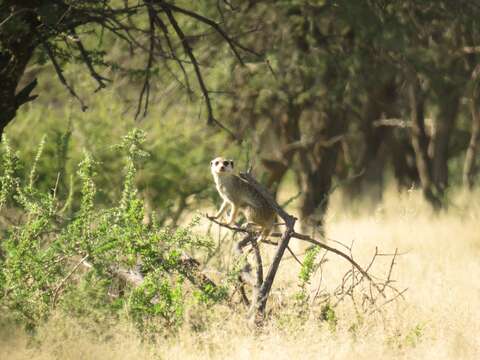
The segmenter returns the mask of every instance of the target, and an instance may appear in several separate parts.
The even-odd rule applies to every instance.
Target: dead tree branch
[[[65,87],[73,97],[77,99],[81,106],[82,111],[86,111],[88,107],[85,104],[82,100],[77,94],[72,86],[68,84],[66,79],[63,74],[63,71],[52,49],[46,40],[42,39],[42,43],[44,48],[54,67],[56,73],[60,81]]]
[[[303,240],[318,246],[335,254],[343,258],[352,264],[363,276],[369,280],[380,293],[382,292],[378,285],[374,281],[371,277],[366,270],[365,270],[350,256],[339,250],[329,246],[319,241],[314,239],[309,236],[297,233],[295,233],[291,236],[297,239]]]
[[[155,25],[154,12],[151,6],[148,6],[149,30],[149,43],[148,58],[147,63],[145,67],[145,77],[143,86],[141,90],[138,102],[137,110],[135,115],[135,119],[137,119],[141,111],[142,105],[144,103],[143,108],[144,106],[143,116],[146,116],[148,110],[150,94],[150,80],[151,72],[153,64],[154,56],[155,34]]]
[[[210,291],[213,289],[217,288],[216,283],[200,271],[200,263],[195,259],[185,253],[181,256],[177,271],[188,279],[191,284],[203,291]],[[144,282],[144,275],[138,270],[124,268],[120,266],[112,266],[109,270],[113,277],[115,277],[124,281],[132,287],[138,287]],[[85,257],[79,264],[88,269],[92,269],[94,264],[87,262]]]
[[[97,81],[98,85],[97,89],[94,91],[97,92],[106,87],[105,81],[110,81],[110,80],[102,76],[95,70],[91,57],[88,52],[85,48],[82,41],[77,35],[77,34],[74,28],[71,33],[74,37],[74,40],[80,52],[83,61],[86,65],[89,70],[91,76]]]
[[[85,262],[89,255],[87,254],[77,263],[67,275],[65,278],[63,278],[55,289],[53,295],[52,305],[54,308],[56,304],[59,296],[66,283],[79,267]]]
[[[162,8],[168,7],[170,9],[176,12],[178,12],[195,19],[209,26],[215,30],[228,44],[230,48],[241,65],[244,65],[243,59],[238,52],[237,47],[245,51],[252,53],[258,56],[261,55],[242,45],[238,42],[232,38],[221,28],[219,24],[212,20],[199,14],[194,12],[177,6],[173,4],[160,1]]]
[[[215,124],[227,132],[231,136],[236,140],[239,140],[238,136],[234,134],[231,130],[226,127],[214,117],[212,105],[210,97],[209,92],[206,86],[197,60],[191,47],[183,31],[179,25],[176,19],[171,10],[172,6],[167,4],[162,1],[160,5],[165,12],[169,21],[178,37],[180,40],[184,50],[191,62],[195,72],[197,80],[206,103],[207,111],[207,124],[211,125]]]
[[[374,307],[378,297],[384,298],[383,306],[401,296],[405,291],[399,291],[390,285],[392,273],[398,251],[393,254],[386,279],[377,282],[369,272],[377,256],[384,256],[388,254],[378,254],[378,248],[368,266],[364,269],[353,257],[351,247],[346,247],[351,254],[348,254],[311,237],[295,231],[296,218],[290,215],[279,205],[268,191],[253,178],[250,172],[241,173],[240,177],[251,185],[269,204],[283,220],[285,228],[284,232],[271,234],[271,236],[280,237],[279,243],[274,243],[277,247],[273,260],[268,269],[266,277],[263,279],[262,261],[260,252],[256,243],[256,235],[249,230],[235,226],[226,225],[208,216],[211,221],[235,232],[240,232],[248,234],[236,245],[240,249],[251,242],[257,265],[257,275],[255,287],[258,289],[250,309],[255,316],[255,323],[260,326],[265,318],[267,301],[282,258],[291,238],[293,238],[310,243],[343,258],[351,264],[352,268],[344,276],[341,284],[336,292],[339,297],[337,304],[346,296],[350,296],[355,305],[356,301],[353,295],[354,289],[366,279],[369,285],[370,296],[363,297]],[[385,293],[387,288],[393,291],[397,294],[389,300]],[[320,266],[326,261],[324,255],[321,260]],[[320,284],[315,294],[316,298],[320,290]],[[300,260],[291,252],[297,261],[301,264]],[[242,296],[246,297],[244,291]]]
[[[50,8],[34,2],[30,4],[18,4],[6,10],[4,18],[0,20],[0,26],[3,30],[6,24],[14,18],[19,17],[28,24],[29,32],[19,48],[29,48],[26,61],[31,59],[37,47],[43,47],[57,74],[59,80],[68,91],[80,104],[83,111],[88,108],[75,89],[74,85],[64,72],[64,63],[69,63],[77,59],[85,66],[88,72],[97,85],[95,92],[107,86],[108,79],[98,71],[98,66],[109,66],[110,70],[126,73],[136,79],[140,70],[107,58],[108,46],[102,42],[104,32],[108,32],[127,46],[131,54],[146,59],[142,75],[143,79],[136,108],[135,119],[148,111],[154,75],[168,73],[178,80],[168,65],[168,61],[175,61],[184,77],[185,87],[189,95],[193,93],[185,63],[191,65],[207,110],[207,124],[217,126],[239,142],[239,137],[220,121],[215,119],[212,101],[212,91],[209,91],[205,75],[200,67],[199,55],[194,52],[192,42],[208,36],[215,36],[215,40],[207,41],[209,45],[225,44],[239,64],[244,65],[242,53],[246,52],[262,58],[262,54],[241,44],[240,38],[246,34],[259,29],[236,29],[233,35],[225,24],[217,21],[215,16],[211,17],[195,12],[195,6],[181,5],[173,1],[151,0],[107,2],[86,1],[55,1],[51,16],[46,17],[44,12]],[[14,110],[26,102],[33,100],[36,96],[26,96],[18,99],[9,99],[9,108]],[[185,30],[190,24],[209,29],[200,36],[193,36]],[[101,32],[98,46],[94,48],[89,47],[89,37],[95,36],[95,28],[99,28]],[[16,114],[10,110],[4,117],[7,124]],[[22,74],[15,72],[10,76],[18,78],[10,83],[16,85]],[[188,20],[188,25],[178,21],[179,17]],[[240,8],[229,7],[231,11],[240,11]],[[158,60],[162,60],[163,64],[157,66]],[[205,63],[212,64],[209,58]],[[219,9],[220,16],[224,13]]]
[[[410,122],[403,119],[394,118],[390,118],[388,119],[381,119],[373,121],[373,126],[376,127],[383,127],[381,126],[388,127],[409,128],[413,127],[412,126]]]

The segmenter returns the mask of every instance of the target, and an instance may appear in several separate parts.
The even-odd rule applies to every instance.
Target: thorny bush
[[[83,160],[78,166],[77,177],[71,186],[78,182],[80,189],[80,203],[77,209],[66,211],[71,205],[72,188],[66,199],[60,199],[53,183],[51,191],[46,192],[36,188],[37,164],[42,155],[45,139],[40,144],[27,181],[19,177],[20,160],[5,137],[3,141],[0,198],[1,241],[0,246],[0,306],[9,316],[33,329],[56,309],[61,309],[71,314],[99,317],[117,317],[126,313],[142,330],[153,327],[170,330],[181,324],[184,309],[188,301],[219,301],[223,299],[221,287],[214,291],[206,290],[198,297],[198,290],[193,291],[195,296],[186,296],[193,292],[179,271],[182,253],[191,249],[211,251],[211,240],[196,234],[192,230],[198,220],[183,228],[160,227],[152,216],[151,221],[144,221],[144,205],[137,193],[135,178],[141,164],[150,155],[141,148],[146,136],[141,130],[135,129],[129,133],[115,149],[124,160],[124,184],[120,199],[110,207],[100,207],[95,205],[96,194],[100,191],[95,184],[96,171],[100,168],[91,154],[85,152]],[[142,276],[142,282],[137,286],[132,286],[115,275],[121,269],[134,270]]]

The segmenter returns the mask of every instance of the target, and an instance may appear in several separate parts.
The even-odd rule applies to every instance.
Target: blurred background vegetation
[[[479,133],[478,96],[478,44],[480,7],[471,1],[405,2],[293,1],[178,2],[148,1],[137,3],[110,1],[99,4],[93,1],[16,3],[2,0],[2,80],[4,91],[12,83],[10,106],[4,95],[2,126],[6,126],[13,145],[31,159],[42,136],[47,135],[45,159],[39,177],[47,189],[59,176],[59,190],[66,190],[72,168],[85,149],[93,151],[105,170],[100,172],[101,197],[106,203],[118,189],[118,163],[109,149],[110,139],[119,138],[135,125],[146,129],[153,158],[142,170],[138,185],[148,205],[161,210],[163,220],[177,221],[183,211],[212,194],[205,163],[219,153],[253,163],[257,174],[274,193],[286,178],[301,191],[299,211],[304,222],[321,227],[332,188],[341,185],[348,203],[366,199],[373,205],[380,201],[386,183],[394,181],[400,191],[421,187],[425,197],[436,210],[449,206],[449,190],[462,185],[470,189],[475,185]],[[27,53],[18,50],[22,45],[29,49]],[[56,79],[59,74],[67,85]]]

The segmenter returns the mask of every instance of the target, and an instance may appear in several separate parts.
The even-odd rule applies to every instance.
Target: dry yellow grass
[[[300,321],[288,299],[297,289],[298,266],[292,261],[285,261],[269,305],[276,313],[262,333],[256,333],[241,314],[225,307],[216,307],[214,313],[188,314],[185,325],[177,336],[165,339],[159,337],[154,344],[142,341],[134,329],[122,324],[94,332],[91,327],[64,317],[54,318],[40,329],[33,343],[21,330],[4,329],[0,331],[0,359],[208,359],[366,359],[379,358],[426,359],[480,359],[480,202],[478,196],[457,197],[457,205],[452,205],[447,213],[434,216],[422,202],[418,193],[412,192],[401,196],[390,194],[381,206],[367,214],[357,216],[349,215],[339,201],[334,202],[329,212],[327,228],[329,237],[350,244],[354,239],[354,254],[361,263],[365,264],[377,245],[381,251],[391,251],[397,248],[407,254],[400,257],[394,273],[398,288],[409,287],[405,300],[386,306],[383,316],[377,315],[365,318],[359,322],[352,307],[347,302],[336,309],[338,321],[335,332],[330,326],[313,315],[305,322]],[[330,255],[325,271],[325,284],[329,289],[334,287],[346,266],[343,261]],[[200,322],[205,323],[205,330],[192,332],[191,325]],[[382,274],[387,263],[378,265],[375,271]]]

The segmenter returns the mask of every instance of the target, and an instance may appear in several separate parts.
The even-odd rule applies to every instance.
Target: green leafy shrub
[[[28,178],[24,179],[16,175],[21,163],[5,138],[3,145],[2,171],[0,175],[2,223],[9,222],[2,230],[4,236],[0,246],[0,290],[2,294],[0,305],[10,316],[32,328],[48,317],[52,310],[59,308],[80,316],[117,317],[126,312],[141,329],[146,329],[147,325],[154,323],[156,328],[173,329],[181,323],[186,302],[192,292],[183,276],[182,254],[191,249],[209,251],[211,244],[209,239],[195,234],[191,229],[199,222],[196,218],[190,225],[180,228],[161,226],[156,221],[144,222],[144,204],[138,193],[135,182],[139,165],[150,156],[144,149],[145,133],[136,128],[125,136],[115,150],[124,163],[123,187],[118,200],[108,207],[95,205],[99,190],[95,181],[100,164],[87,151],[78,166],[77,179],[80,183],[80,196],[78,209],[67,216],[64,211],[70,200],[68,195],[62,200],[54,187],[48,192],[36,187],[37,169],[45,144],[45,139],[40,144]],[[207,286],[199,290],[202,296],[212,301],[222,301],[222,290],[212,289]]]
[[[299,280],[299,291],[296,293],[295,298],[297,306],[302,314],[306,314],[308,312],[309,304],[308,305],[309,296],[307,292],[307,286],[310,284],[311,278],[319,265],[315,263],[317,256],[320,251],[320,247],[312,247],[307,251],[303,260],[301,269],[298,276]]]

